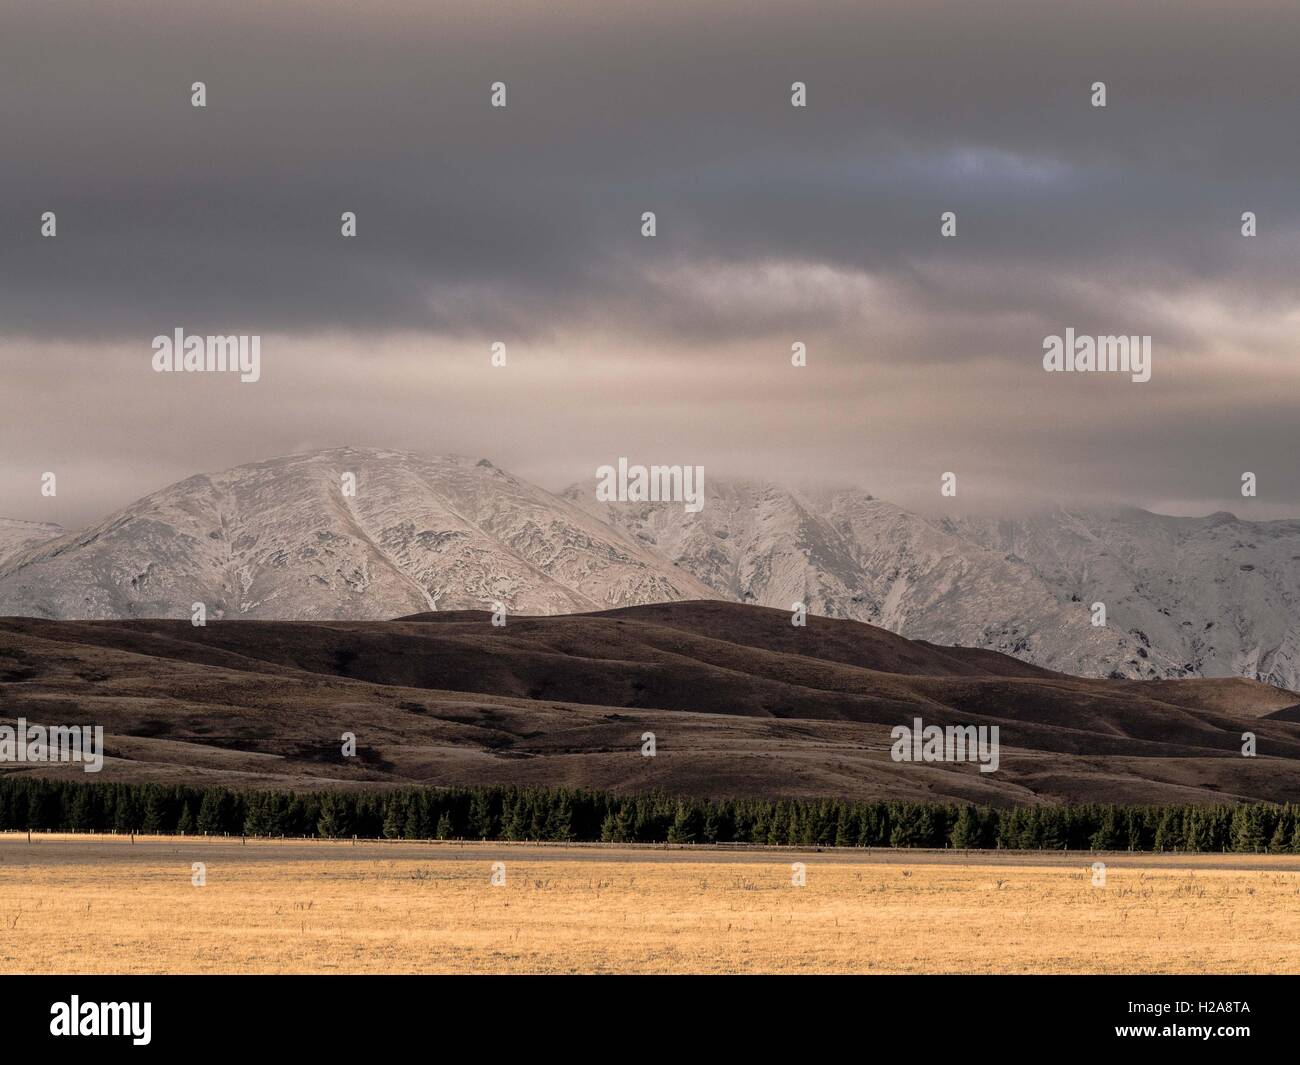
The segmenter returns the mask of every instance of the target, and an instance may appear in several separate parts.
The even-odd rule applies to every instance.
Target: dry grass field
[[[694,851],[472,844],[410,844],[137,838],[0,835],[0,973],[325,973],[502,972],[1217,973],[1300,973],[1300,859],[1281,856],[1106,856],[1106,886],[1092,886],[1091,855]],[[491,886],[492,863],[505,862],[505,885]],[[806,864],[806,886],[791,884],[794,861]],[[193,862],[206,865],[206,885],[191,885]]]

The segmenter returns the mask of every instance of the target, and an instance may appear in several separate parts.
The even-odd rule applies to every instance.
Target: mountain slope
[[[53,524],[22,521],[0,518],[0,565],[28,549],[62,535],[64,531],[60,526]]]
[[[84,532],[59,537],[0,564],[0,613],[58,618],[189,617],[193,603],[204,603],[209,616],[380,619],[433,607],[484,607],[501,600],[514,610],[550,613],[712,594],[698,582],[562,500],[487,463],[459,457],[432,458],[366,449],[340,449],[284,458],[188,479],[146,497]],[[344,493],[345,476],[355,476],[355,494]]]
[[[967,519],[953,524],[956,532],[977,544],[1016,556],[1052,587],[1090,602],[1105,602],[1110,623],[1182,665],[1187,675],[1246,676],[1300,691],[1300,521],[1247,522],[1225,512],[1198,519],[1162,516],[1135,508],[1058,509],[1031,517],[999,521]]]
[[[1300,786],[1300,725],[1289,719],[1294,695],[1241,679],[1144,682],[1082,679],[1053,674],[991,652],[918,645],[860,623],[817,618],[796,629],[785,612],[717,602],[684,602],[590,614],[510,618],[498,628],[485,611],[437,612],[395,622],[221,621],[197,628],[184,621],[63,622],[0,618],[0,717],[104,724],[108,757],[99,780],[219,781],[238,786],[312,787],[369,784],[551,784],[700,794],[967,800],[1011,805],[1047,801],[1190,802],[1293,798]],[[969,762],[895,762],[890,731],[919,717],[927,724],[998,725],[1000,732],[999,768],[986,774]],[[1258,757],[1241,757],[1241,732],[1258,734]],[[78,775],[77,766],[27,767],[7,771]],[[357,758],[339,753],[345,731],[357,737]],[[641,755],[644,732],[655,732],[658,754]]]
[[[589,490],[576,486],[566,491],[565,498],[618,526],[648,548],[660,552],[725,597],[786,610],[801,601],[812,613],[869,622],[914,639],[1000,651],[1051,669],[1092,676],[1166,677],[1184,675],[1180,662],[1115,627],[1093,627],[1087,605],[1045,581],[1025,563],[856,489],[804,495],[774,485],[714,480],[709,486],[706,505],[698,515],[645,503],[595,503]]]

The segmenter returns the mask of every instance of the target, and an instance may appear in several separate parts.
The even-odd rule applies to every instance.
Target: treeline
[[[934,803],[740,799],[702,800],[661,795],[625,796],[568,788],[477,787],[335,792],[238,792],[221,788],[52,781],[13,776],[0,778],[0,830],[289,837],[674,843],[749,843],[766,845],[1300,853],[1300,806],[1261,804],[1201,806],[1116,806],[1095,804],[1004,809]]]

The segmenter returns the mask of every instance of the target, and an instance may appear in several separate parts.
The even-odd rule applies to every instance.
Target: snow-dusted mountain
[[[1135,508],[1060,509],[1025,519],[996,521],[966,519],[955,524],[956,531],[974,542],[1021,559],[1055,589],[1106,604],[1109,624],[1132,634],[1183,665],[1187,674],[1212,676],[1241,675],[1300,691],[1300,520],[1250,522],[1222,512],[1201,518],[1166,517]]]
[[[660,552],[725,597],[788,610],[799,601],[815,614],[866,621],[919,640],[999,650],[1051,668],[1089,676],[1163,677],[1184,675],[1178,664],[1113,626],[1094,628],[1087,607],[1035,575],[1028,566],[903,509],[857,490],[801,494],[768,483],[712,481],[703,510],[692,516],[679,507],[645,503],[595,503],[587,486],[568,488],[565,498],[620,526],[650,550]]]
[[[56,524],[31,522],[0,518],[0,564],[29,548],[61,535],[64,530]]]
[[[1245,522],[1223,513],[1200,519],[1169,518],[1134,509],[1059,510],[1016,520],[928,519],[855,489],[802,493],[763,483],[710,480],[703,511],[692,515],[678,503],[598,503],[592,482],[555,496],[483,460],[347,448],[272,460],[179,482],[76,534],[25,522],[0,522],[0,613],[58,618],[188,617],[193,603],[204,602],[210,617],[286,619],[383,619],[432,609],[484,608],[500,600],[513,612],[550,614],[683,599],[721,598],[789,610],[800,601],[813,613],[871,622],[914,639],[998,650],[1063,672],[1096,677],[1247,676],[1300,691],[1300,521]],[[1107,625],[1093,626],[1091,606],[1106,603]],[[355,495],[344,491],[348,474],[355,476]]]
[[[59,537],[0,562],[0,614],[59,618],[188,617],[193,603],[204,602],[209,617],[312,619],[383,619],[430,609],[489,608],[497,599],[518,612],[549,614],[656,601],[713,597],[696,579],[565,501],[486,462],[460,457],[428,458],[397,452],[349,448],[288,457],[188,479],[145,497],[87,530]],[[346,475],[355,476],[355,495],[344,492]]]
[[[1241,675],[1300,691],[1300,521],[1246,522],[1224,513],[1197,519],[1165,517],[1134,508],[1056,511],[1023,519],[996,521],[975,518],[930,520],[855,489],[797,494],[773,484],[712,481],[703,511],[688,515],[679,507],[632,503],[595,504],[586,485],[567,489],[565,497],[618,525],[649,549],[661,552],[726,597],[784,609],[803,601],[811,612],[871,622],[914,639],[995,649],[1044,666],[1080,675],[1146,678]],[[1092,626],[1092,603],[1106,604],[1106,627]]]

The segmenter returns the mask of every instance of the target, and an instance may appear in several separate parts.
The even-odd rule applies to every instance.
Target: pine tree
[[[890,839],[890,846],[903,847],[927,846],[932,845],[935,826],[932,812],[928,806],[908,803],[899,805],[892,820]]]
[[[96,828],[93,794],[89,787],[79,787],[73,797],[69,813],[70,828],[75,832],[88,832]]]
[[[384,837],[388,839],[398,839],[402,837],[404,828],[406,803],[405,796],[400,793],[391,794],[388,798],[382,832]]]
[[[142,825],[142,831],[147,834],[162,834],[167,831],[169,819],[169,804],[166,792],[161,787],[151,786],[148,790],[145,801]]]
[[[667,834],[667,841],[671,843],[682,844],[694,843],[698,841],[699,829],[699,819],[698,812],[690,802],[685,800],[679,800],[676,806],[674,816]]]
[[[484,840],[495,838],[496,834],[496,822],[488,795],[481,791],[476,791],[471,800],[468,824],[468,830],[469,838]]]
[[[209,788],[203,794],[196,821],[196,827],[198,832],[204,835],[218,834],[221,830],[221,794],[215,790]]]
[[[565,842],[574,840],[572,803],[567,792],[561,792],[558,800],[555,804],[547,821],[546,838],[553,841]]]
[[[1166,808],[1162,813],[1154,837],[1153,847],[1156,851],[1177,851],[1187,846],[1187,835],[1184,830],[1183,815],[1181,809]]]
[[[246,811],[242,831],[247,836],[259,837],[269,834],[268,797],[260,794],[255,794],[248,797],[246,804]]]
[[[700,835],[701,841],[705,843],[715,843],[719,840],[720,826],[720,819],[718,810],[713,803],[709,803],[705,809],[703,824]]]
[[[116,798],[113,827],[116,832],[127,833],[135,831],[138,827],[139,819],[137,815],[138,806],[133,790],[126,788],[119,788]]]
[[[1091,849],[1099,851],[1106,851],[1117,850],[1121,845],[1120,828],[1115,808],[1107,806],[1100,826],[1090,840]]]
[[[631,806],[625,802],[620,802],[615,817],[614,837],[613,842],[631,842],[634,838],[635,827],[634,812]]]
[[[978,848],[981,844],[981,828],[978,816],[974,807],[967,805],[961,807],[953,826],[950,837],[951,843],[954,848]]]
[[[525,818],[522,801],[517,795],[507,800],[503,800],[502,833],[502,839],[513,841],[519,841],[527,838],[527,822]]]
[[[834,846],[841,847],[849,847],[857,845],[858,829],[854,822],[854,818],[850,806],[841,803],[836,821],[834,840]]]
[[[1262,823],[1261,809],[1254,805],[1241,805],[1236,808],[1232,817],[1231,838],[1232,849],[1236,852],[1255,853],[1264,849],[1266,841]]]
[[[322,838],[343,838],[346,834],[347,827],[344,811],[339,797],[334,793],[326,793],[321,800],[316,830]]]
[[[1046,850],[1055,850],[1064,848],[1066,844],[1066,826],[1059,810],[1049,807],[1045,807],[1038,811],[1038,837],[1037,842],[1039,847]]]
[[[429,839],[435,826],[432,816],[432,808],[429,792],[422,789],[412,795],[407,807],[407,814],[403,835],[408,839]]]

